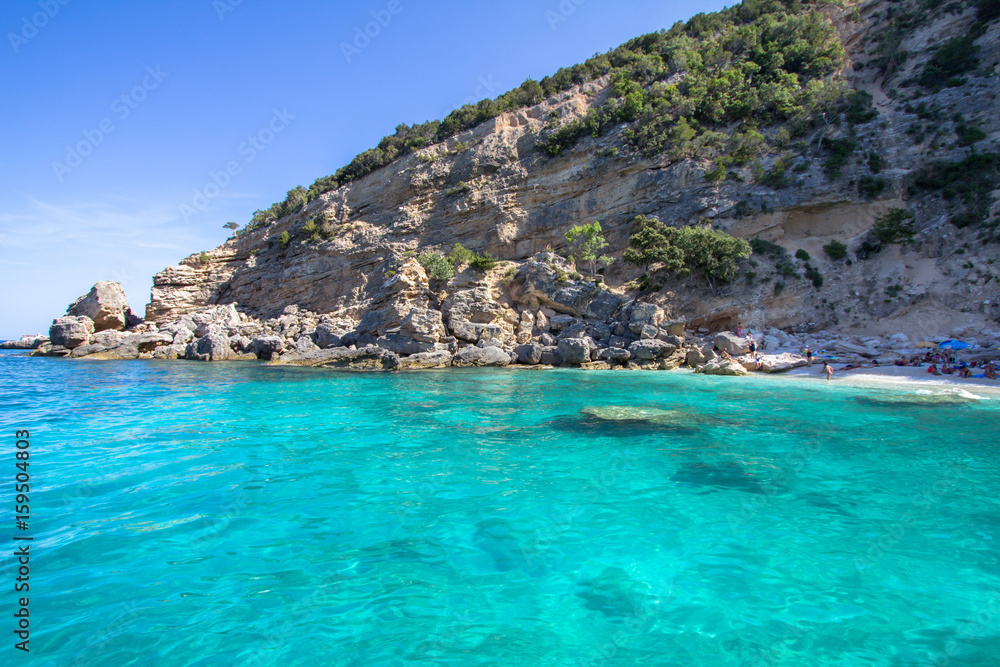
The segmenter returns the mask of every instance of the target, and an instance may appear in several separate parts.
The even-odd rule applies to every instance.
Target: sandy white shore
[[[967,388],[975,394],[988,394],[992,398],[1000,398],[1000,380],[992,380],[984,378],[961,378],[957,374],[936,376],[927,372],[927,367],[910,367],[886,366],[875,368],[863,368],[844,371],[837,371],[838,365],[834,365],[835,372],[830,384],[849,385],[862,387],[891,389],[918,388],[932,390],[954,390],[958,388]],[[821,363],[811,367],[795,369],[783,375],[826,382]],[[977,373],[982,373],[982,369],[974,369]]]

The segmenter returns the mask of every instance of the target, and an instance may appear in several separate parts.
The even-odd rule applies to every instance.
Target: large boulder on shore
[[[579,338],[566,338],[559,341],[557,346],[559,354],[564,364],[577,365],[591,361],[590,354],[590,348],[586,340]]]
[[[510,355],[501,348],[493,346],[489,346],[481,348],[470,346],[459,350],[452,360],[453,366],[506,366],[510,364],[511,360]]]
[[[730,332],[721,332],[715,335],[714,340],[715,347],[720,351],[724,351],[735,357],[744,355],[749,352],[749,343],[746,338],[739,337]]]
[[[124,329],[130,322],[138,319],[130,310],[126,295],[120,283],[111,281],[100,281],[93,286],[88,294],[81,296],[68,307],[66,314],[70,316],[85,316],[93,321],[94,331],[101,331],[109,329],[120,330]]]
[[[646,339],[633,342],[627,347],[632,359],[641,360],[652,360],[670,355],[675,351],[676,346],[661,340],[655,339]]]
[[[186,359],[204,361],[217,361],[230,359],[235,355],[231,349],[229,339],[224,332],[218,329],[214,329],[204,336],[193,341],[187,345],[184,356]]]
[[[517,363],[527,365],[536,365],[540,363],[544,346],[536,343],[527,343],[516,347],[514,351],[517,356]]]
[[[450,366],[453,357],[452,353],[447,350],[437,350],[435,351],[423,352],[399,358],[400,368],[407,369],[416,369],[439,368]]]
[[[770,355],[761,355],[760,362],[758,367],[760,371],[771,373],[787,371],[796,368],[806,366],[807,362],[805,358],[797,354],[787,353]]]
[[[53,321],[49,331],[49,338],[53,346],[60,346],[71,349],[87,343],[94,332],[94,322],[87,316],[63,316]]]
[[[739,361],[732,359],[721,359],[721,358],[705,364],[695,371],[701,373],[711,375],[744,376],[750,374]]]

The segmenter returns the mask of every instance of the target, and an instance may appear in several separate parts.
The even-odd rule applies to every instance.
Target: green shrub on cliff
[[[834,240],[823,246],[824,253],[832,260],[838,260],[843,259],[847,256],[848,250],[846,244],[836,240]]]
[[[574,261],[589,262],[591,269],[591,274],[595,272],[597,263],[608,264],[612,263],[613,259],[600,253],[609,245],[603,235],[599,220],[595,222],[572,227],[566,232],[565,237]]]
[[[468,261],[471,268],[485,272],[489,271],[496,266],[497,260],[488,252],[484,252],[480,254],[476,254]]]
[[[418,263],[422,266],[429,277],[436,281],[441,282],[449,280],[454,274],[454,266],[440,253],[431,251],[427,251],[419,255],[417,259]]]
[[[475,256],[473,252],[467,249],[459,243],[455,243],[450,253],[446,256],[451,265],[456,269],[463,264],[469,263]]]
[[[630,248],[626,250],[623,259],[655,273],[675,274],[682,277],[689,275],[696,270],[700,270],[714,292],[719,282],[729,283],[736,274],[740,260],[748,258],[752,251],[748,242],[720,231],[697,227],[670,227],[653,218],[641,215],[635,218],[629,241]]]
[[[939,89],[943,86],[958,86],[964,83],[963,74],[976,68],[979,62],[977,54],[979,46],[974,43],[976,35],[969,34],[951,39],[942,44],[926,64],[919,80],[920,84],[927,88],[934,89]]]
[[[893,208],[885,214],[877,217],[875,224],[871,230],[872,236],[883,244],[899,244],[912,242],[915,232],[912,221],[915,215],[906,209]]]
[[[288,231],[283,231],[280,235],[278,239],[279,246],[282,250],[287,249],[291,242],[291,238]]]

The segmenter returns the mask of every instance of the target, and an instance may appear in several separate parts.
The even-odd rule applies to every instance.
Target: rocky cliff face
[[[361,332],[378,336],[397,326],[412,307],[441,311],[445,321],[516,322],[528,304],[499,280],[506,272],[522,275],[539,251],[564,251],[564,234],[572,225],[600,220],[614,256],[620,260],[635,216],[643,213],[676,224],[705,224],[743,238],[759,238],[779,244],[791,255],[804,249],[814,270],[824,277],[821,288],[803,277],[803,260],[755,254],[734,282],[716,293],[696,277],[668,282],[660,292],[642,297],[664,308],[669,319],[685,319],[695,328],[714,329],[734,324],[802,330],[890,333],[901,329],[924,336],[947,333],[956,326],[983,325],[997,318],[1000,287],[992,274],[996,245],[981,242],[981,231],[949,225],[949,200],[912,190],[912,174],[933,160],[962,160],[971,148],[959,145],[950,119],[957,114],[986,133],[976,146],[980,151],[995,150],[1000,133],[999,24],[995,21],[978,41],[981,67],[962,85],[929,92],[905,83],[919,74],[938,43],[969,30],[975,18],[971,6],[940,13],[904,36],[899,49],[910,56],[889,75],[870,65],[885,34],[905,4],[878,0],[837,10],[835,20],[848,53],[847,79],[858,88],[872,93],[879,116],[854,132],[857,147],[837,179],[826,175],[819,159],[800,161],[788,185],[766,185],[749,167],[734,168],[723,182],[706,181],[707,161],[650,159],[628,149],[618,129],[599,139],[588,138],[553,159],[535,147],[547,124],[579,118],[608,95],[608,79],[591,81],[522,111],[507,113],[442,143],[430,146],[324,195],[265,228],[240,234],[212,251],[192,256],[156,275],[146,318],[161,325],[214,304],[232,304],[252,318],[268,319],[290,306],[359,322]],[[454,243],[512,262],[490,276],[461,274],[445,284],[400,283],[415,264],[406,260],[416,252],[450,249]],[[865,239],[876,217],[897,206],[914,211],[918,233],[912,244],[888,246],[868,259],[830,260],[821,249],[834,239],[855,248]],[[636,295],[626,288],[641,272],[618,261],[604,273],[605,286],[628,300]],[[912,110],[916,99],[939,113],[934,145],[912,129],[921,120]],[[311,240],[301,226],[323,214],[335,233],[332,238]],[[859,190],[874,154],[880,162],[878,192]],[[453,314],[459,302],[474,313],[462,321]],[[548,302],[553,311],[574,314],[575,309]],[[764,157],[762,167],[769,170],[780,156]],[[277,241],[284,231],[291,237],[287,248]],[[829,136],[846,136],[846,128],[833,128]],[[581,289],[579,282],[562,287]]]

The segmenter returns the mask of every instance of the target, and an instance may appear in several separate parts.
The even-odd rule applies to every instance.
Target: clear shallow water
[[[1000,476],[997,400],[953,400],[911,390],[875,391],[805,380],[709,378],[681,373],[478,370],[368,375],[236,364],[81,362],[0,355],[4,452],[13,452],[13,429],[32,430],[32,657],[38,665],[685,665],[997,665],[1000,660]],[[593,415],[604,406],[642,406],[653,420],[607,421]],[[9,557],[1,574],[5,591],[14,577]],[[4,472],[5,507],[14,501]],[[15,595],[8,591],[1,604],[12,610]]]

